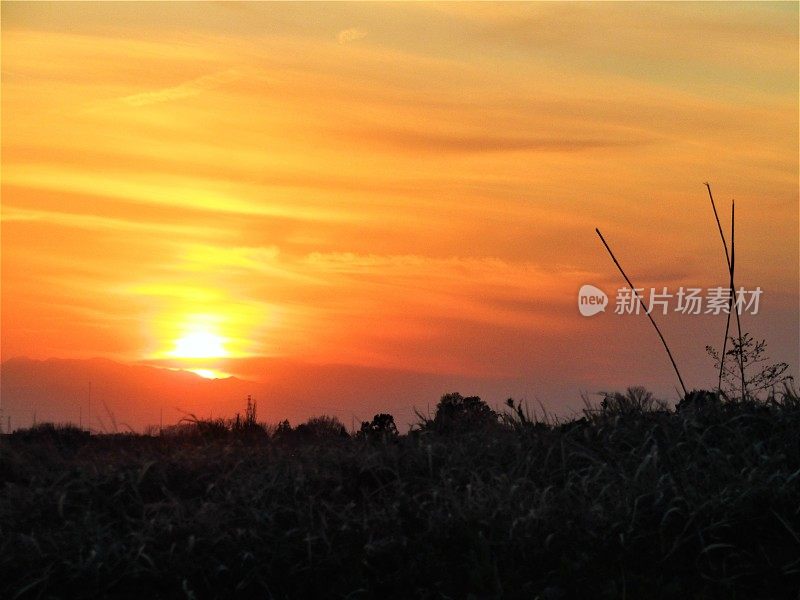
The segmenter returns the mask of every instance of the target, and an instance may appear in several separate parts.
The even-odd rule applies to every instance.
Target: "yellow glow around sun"
[[[174,349],[167,354],[176,358],[217,358],[230,356],[225,347],[225,339],[217,334],[207,330],[193,330],[185,334],[175,341]]]
[[[208,369],[199,368],[195,369],[188,369],[188,371],[196,374],[204,378],[209,379],[223,379],[231,376],[227,372],[220,371],[213,369]]]

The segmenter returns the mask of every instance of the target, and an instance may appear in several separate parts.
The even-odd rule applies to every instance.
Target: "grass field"
[[[161,436],[93,435],[47,428],[5,436],[0,446],[0,588],[1,598],[159,598],[163,597],[352,598],[721,598],[762,599],[797,598],[800,587],[800,400],[789,391],[768,401],[743,403],[697,402],[677,412],[638,404],[612,403],[569,423],[537,423],[512,409],[506,419],[453,420],[461,427],[445,427],[434,419],[421,421],[420,430],[400,437],[393,432],[348,437],[331,434],[331,428],[291,435],[208,426]]]

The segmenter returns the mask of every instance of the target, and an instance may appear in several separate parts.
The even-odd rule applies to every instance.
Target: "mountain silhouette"
[[[150,365],[122,363],[103,358],[81,359],[49,359],[11,358],[0,364],[0,403],[3,432],[7,427],[7,417],[11,417],[11,428],[28,427],[37,421],[81,423],[97,431],[127,431],[128,427],[140,431],[148,425],[173,424],[191,413],[199,417],[231,417],[244,410],[247,396],[251,394],[259,403],[259,420],[274,423],[287,419],[295,423],[323,414],[336,416],[349,427],[382,412],[393,414],[401,431],[416,419],[413,409],[427,410],[443,393],[457,389],[467,389],[497,403],[515,391],[518,383],[503,379],[491,379],[339,364],[316,364],[277,358],[252,357],[238,362],[229,361],[219,367],[245,376],[222,379],[205,379],[193,373]]]
[[[252,384],[236,378],[209,380],[190,372],[139,365],[128,365],[101,358],[35,360],[27,358],[13,358],[3,362],[0,368],[0,396],[5,431],[10,415],[12,428],[30,426],[34,420],[79,423],[99,431],[124,431],[129,427],[139,429],[149,424],[159,424],[162,417],[173,423],[183,413],[199,413],[205,416],[217,406],[235,402],[253,388]]]

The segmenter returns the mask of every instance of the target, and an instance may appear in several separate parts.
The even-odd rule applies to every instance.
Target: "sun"
[[[225,347],[225,339],[219,335],[210,331],[204,330],[196,330],[187,333],[175,341],[174,349],[167,354],[176,358],[218,358],[230,356]]]
[[[191,372],[205,379],[223,379],[231,377],[231,374],[213,369],[196,368],[198,369],[187,369],[187,371]]]

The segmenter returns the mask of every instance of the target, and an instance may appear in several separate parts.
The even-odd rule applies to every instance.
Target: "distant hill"
[[[163,410],[164,420],[171,423],[180,418],[179,410],[207,415],[213,408],[239,405],[248,393],[253,393],[254,384],[235,378],[215,380],[205,379],[193,373],[141,365],[130,365],[99,358],[83,360],[67,359],[36,360],[25,358],[13,358],[3,362],[0,368],[0,398],[3,414],[3,430],[7,428],[7,416],[11,417],[12,428],[30,425],[34,420],[43,421],[82,423],[95,429],[110,431],[116,430],[139,429],[148,424],[158,424]]]
[[[205,418],[211,416],[229,417],[244,410],[247,396],[251,394],[258,403],[258,420],[274,423],[287,418],[295,424],[312,416],[327,414],[339,417],[348,427],[381,412],[393,413],[402,431],[414,420],[413,406],[424,411],[444,393],[455,391],[481,395],[490,402],[501,402],[510,395],[520,396],[519,381],[435,374],[351,365],[322,365],[272,358],[252,358],[223,365],[229,372],[245,373],[247,378],[205,379],[193,373],[149,365],[121,363],[106,359],[47,359],[11,358],[0,364],[0,405],[4,432],[10,415],[12,428],[31,426],[34,420],[79,423],[99,431],[114,431],[112,414],[120,432],[129,426],[139,432],[148,425],[158,425],[162,416],[164,424],[171,424],[190,413]]]

